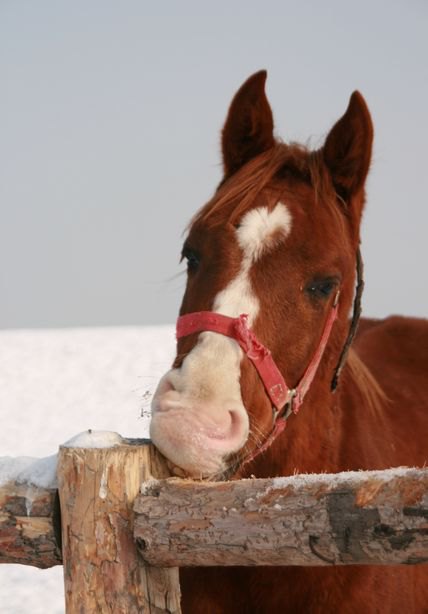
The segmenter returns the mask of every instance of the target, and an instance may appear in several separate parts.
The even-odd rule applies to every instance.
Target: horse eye
[[[191,249],[184,247],[182,254],[182,258],[186,259],[187,263],[187,268],[189,272],[194,272],[198,269],[200,262],[200,257],[198,253]]]
[[[312,297],[321,299],[329,297],[333,290],[337,287],[338,283],[338,278],[325,278],[323,279],[315,280],[310,283],[306,288],[307,293]]]

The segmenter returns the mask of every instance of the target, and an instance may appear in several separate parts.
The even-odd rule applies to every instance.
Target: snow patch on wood
[[[403,477],[407,475],[412,468],[405,466],[382,470],[372,470],[368,475],[368,471],[347,471],[336,473],[314,474],[295,474],[291,476],[284,476],[272,478],[271,489],[282,489],[291,486],[295,488],[299,488],[312,485],[316,483],[324,483],[334,488],[339,483],[343,484],[344,481],[354,482],[365,482],[369,474],[371,479],[386,481],[393,478]]]
[[[31,457],[6,457],[0,458],[0,486],[11,482],[15,482],[19,484],[28,484],[41,488],[52,489],[57,488],[56,472],[57,466],[57,454],[48,457],[39,459]]]
[[[90,429],[75,436],[62,445],[63,447],[70,448],[80,448],[91,449],[110,448],[123,444],[123,438],[118,433],[109,431],[95,431]]]

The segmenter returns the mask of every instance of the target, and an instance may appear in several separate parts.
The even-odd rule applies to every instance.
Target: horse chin
[[[187,429],[182,429],[178,432],[167,427],[172,426],[160,415],[158,419],[153,419],[150,428],[150,437],[154,444],[167,460],[170,471],[176,476],[197,479],[213,479],[222,474],[225,469],[223,459],[224,455],[222,451],[210,448],[210,439],[197,432],[190,433]]]
[[[218,471],[212,472],[203,473],[200,468],[197,470],[186,470],[170,461],[171,460],[166,459],[167,465],[170,472],[173,476],[185,479],[199,480],[210,481],[225,481],[227,478],[227,471],[223,468],[220,467]]]
[[[186,420],[186,417],[178,416],[174,420],[170,420],[171,415],[160,413],[153,416],[150,427],[150,436],[153,443],[167,460],[170,470],[174,475],[196,479],[213,479],[214,476],[221,475],[225,469],[223,458],[225,454],[221,447],[222,441],[211,437],[190,420]]]

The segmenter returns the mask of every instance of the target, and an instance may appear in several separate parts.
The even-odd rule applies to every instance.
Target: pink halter
[[[274,408],[274,428],[264,443],[245,459],[243,465],[247,463],[269,447],[286,426],[286,420],[291,412],[297,414],[309,389],[319,365],[329,338],[338,313],[338,306],[339,292],[337,292],[334,302],[327,320],[318,346],[298,385],[294,388],[289,388],[273,359],[270,350],[259,341],[254,333],[247,325],[248,316],[244,314],[234,318],[217,313],[208,311],[196,312],[180,316],[177,321],[176,332],[177,339],[196,333],[207,331],[219,333],[236,340],[256,369]]]

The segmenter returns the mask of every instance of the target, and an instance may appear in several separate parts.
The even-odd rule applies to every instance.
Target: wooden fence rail
[[[357,564],[412,564],[428,562],[428,469],[393,469],[385,471],[349,472],[340,474],[300,475],[285,478],[240,480],[221,483],[196,483],[189,480],[159,480],[143,485],[142,494],[135,500],[135,535],[143,559],[148,563],[161,566],[262,565],[299,565],[303,566]]]
[[[393,469],[382,472],[364,472],[213,483],[204,483],[170,478],[163,460],[151,445],[141,445],[142,441],[120,440],[114,447],[95,448],[78,442],[60,449],[58,457],[58,489],[37,487],[30,483],[9,482],[0,486],[0,563],[20,563],[44,568],[63,563],[67,614],[82,612],[180,612],[178,565],[306,565],[371,564],[416,564],[428,561],[428,469]]]
[[[58,493],[57,488],[43,488],[26,483],[17,483],[13,481],[0,486],[0,563],[15,563],[47,568],[62,564],[60,511]]]

